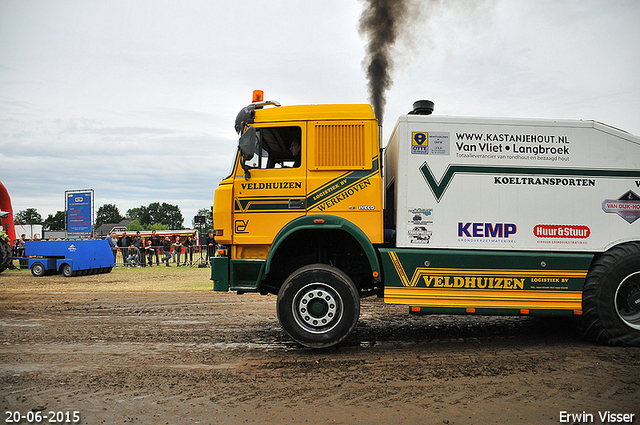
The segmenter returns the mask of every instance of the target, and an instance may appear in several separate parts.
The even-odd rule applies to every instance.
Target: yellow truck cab
[[[383,214],[381,164],[377,121],[370,105],[330,105],[278,106],[277,102],[263,102],[258,100],[241,111],[236,121],[236,129],[241,135],[231,175],[222,181],[215,192],[213,216],[217,243],[228,246],[228,256],[212,259],[212,275],[215,290],[279,294],[285,280],[298,269],[311,264],[324,264],[323,273],[346,275],[350,284],[351,297],[358,298],[363,294],[381,292],[379,261],[373,245],[383,243]],[[342,316],[342,306],[336,306],[341,297],[328,287],[322,287],[326,297],[334,300],[333,306],[311,296],[310,303],[318,310],[316,319],[334,324],[336,311]],[[308,319],[308,327],[315,331],[313,323],[315,319]]]

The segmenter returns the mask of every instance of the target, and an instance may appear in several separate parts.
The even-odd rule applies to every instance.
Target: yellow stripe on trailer
[[[532,290],[480,290],[458,289],[439,289],[415,287],[385,287],[384,294],[384,302],[390,304],[402,304],[421,307],[438,307],[453,308],[457,307],[478,308],[491,308],[544,309],[581,310],[582,302],[582,291],[554,291]]]

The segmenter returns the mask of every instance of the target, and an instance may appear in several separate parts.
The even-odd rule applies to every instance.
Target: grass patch
[[[95,292],[122,291],[126,292],[163,291],[212,291],[213,283],[210,279],[211,268],[153,266],[155,267],[131,268],[115,268],[109,273],[65,278],[62,274],[56,274],[39,277],[34,277],[29,270],[7,270],[0,274],[0,292]]]

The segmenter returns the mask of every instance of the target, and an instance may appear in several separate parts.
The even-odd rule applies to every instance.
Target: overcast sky
[[[192,0],[172,1],[150,0],[0,0],[0,179],[11,194],[14,212],[35,207],[43,218],[64,208],[64,190],[95,189],[95,209],[106,203],[116,204],[123,215],[130,208],[161,201],[180,206],[188,228],[198,209],[211,207],[216,184],[227,175],[238,140],[233,128],[236,113],[251,100],[252,89],[263,89],[266,98],[286,105],[316,103],[370,103],[363,68],[366,40],[357,30],[363,3],[357,0],[248,0],[244,1]],[[422,3],[424,8],[397,43],[394,55],[393,87],[387,92],[383,138],[387,139],[399,115],[408,112],[416,99],[434,100],[436,115],[593,119],[640,136],[640,2],[636,0],[442,0]]]

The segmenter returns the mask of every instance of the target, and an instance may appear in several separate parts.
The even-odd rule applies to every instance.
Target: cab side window
[[[259,129],[261,136],[261,143],[260,150],[249,160],[245,164],[252,168],[270,169],[275,168],[295,168],[300,167],[302,154],[301,131],[301,127],[291,126],[285,127],[267,127]]]

